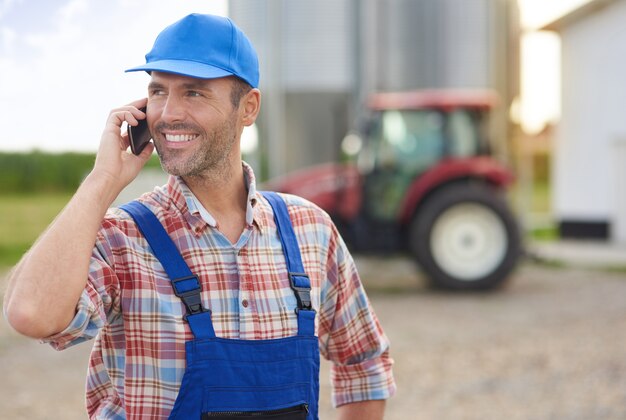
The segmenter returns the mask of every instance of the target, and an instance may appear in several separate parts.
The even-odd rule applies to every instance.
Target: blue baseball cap
[[[208,79],[232,76],[236,76],[244,80],[254,88],[258,87],[259,79],[259,70],[257,54],[248,38],[234,23],[231,19],[225,17],[202,14],[191,14],[165,28],[157,37],[151,51],[145,56],[146,64],[127,69],[126,72],[143,71],[149,72],[157,71],[198,78]]]

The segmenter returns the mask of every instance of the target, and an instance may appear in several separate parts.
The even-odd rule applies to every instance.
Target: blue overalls
[[[318,419],[319,371],[319,348],[314,326],[315,312],[311,306],[310,289],[310,280],[304,272],[299,248],[285,203],[276,193],[262,192],[273,208],[278,232],[287,264],[291,287],[294,291],[298,306],[295,310],[298,321],[298,332],[296,336],[266,340],[249,340],[216,338],[211,319],[211,311],[202,306],[200,295],[201,286],[197,277],[193,275],[172,241],[154,214],[137,200],[120,207],[131,215],[170,278],[176,295],[182,299],[187,311],[186,318],[195,339],[185,343],[186,355],[186,368],[180,390],[169,419],[236,419],[309,420]]]

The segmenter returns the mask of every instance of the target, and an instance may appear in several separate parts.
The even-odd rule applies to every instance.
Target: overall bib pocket
[[[295,406],[282,409],[258,411],[234,411],[212,412],[202,413],[201,420],[234,420],[238,419],[273,420],[306,420],[306,417],[309,411],[307,404],[300,404]]]
[[[308,412],[309,386],[305,383],[297,383],[278,386],[232,387],[205,387],[203,395],[202,419],[231,419],[245,418],[283,420],[305,420]]]

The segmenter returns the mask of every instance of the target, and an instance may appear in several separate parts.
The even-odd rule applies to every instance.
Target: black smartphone
[[[139,155],[146,146],[151,140],[151,134],[148,128],[147,118],[143,118],[145,119],[139,120],[139,125],[135,126],[128,125],[127,128],[131,150],[134,155]],[[141,111],[146,112],[146,107],[140,109]]]

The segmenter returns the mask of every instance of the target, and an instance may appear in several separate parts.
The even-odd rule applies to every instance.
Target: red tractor
[[[513,180],[512,174],[489,155],[489,145],[485,133],[486,120],[490,110],[496,105],[497,97],[492,91],[415,91],[399,93],[381,93],[373,95],[368,102],[369,117],[362,133],[348,135],[343,141],[343,150],[353,158],[343,164],[326,164],[302,170],[270,182],[269,188],[302,196],[319,205],[331,215],[351,249],[356,252],[383,253],[409,252],[417,260],[433,287],[457,290],[486,290],[501,284],[513,269],[520,254],[520,231],[505,198],[505,189]]]

